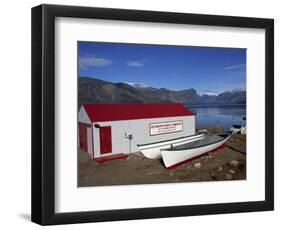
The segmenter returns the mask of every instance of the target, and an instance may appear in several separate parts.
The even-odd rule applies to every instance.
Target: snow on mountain
[[[125,83],[130,85],[136,88],[147,88],[150,86],[148,86],[143,83],[139,83],[125,82]]]
[[[204,91],[198,94],[201,96],[205,95],[210,96],[218,96],[219,94],[219,93],[212,91]]]

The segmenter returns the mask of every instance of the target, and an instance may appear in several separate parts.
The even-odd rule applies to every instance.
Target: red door
[[[81,123],[79,123],[79,135],[80,147],[83,151],[88,152],[87,133],[87,127],[88,125]]]
[[[111,126],[106,126],[104,127],[100,127],[99,132],[100,130],[100,150],[101,154],[110,153],[112,152],[112,145],[111,130]]]

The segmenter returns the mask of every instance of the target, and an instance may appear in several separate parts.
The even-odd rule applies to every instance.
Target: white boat
[[[232,134],[228,133],[223,133],[225,134],[219,134],[215,135],[213,134],[205,135],[204,139],[178,146],[173,146],[168,149],[162,149],[161,152],[162,158],[166,168],[173,168],[178,166],[186,162],[191,159],[199,156],[206,153],[214,150],[220,147],[230,138]]]
[[[233,133],[246,135],[246,126],[238,125],[233,125],[230,129],[231,132]]]
[[[204,133],[200,133],[194,135],[188,136],[172,139],[167,140],[163,141],[146,144],[139,144],[137,145],[139,149],[145,157],[152,159],[161,158],[160,148],[161,149],[165,149],[171,147],[172,144],[174,147],[192,142],[204,139],[205,134]]]
[[[246,126],[243,126],[241,129],[241,133],[242,135],[246,135]]]

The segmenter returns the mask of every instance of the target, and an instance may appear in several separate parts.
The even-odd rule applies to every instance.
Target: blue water
[[[232,125],[236,124],[237,125],[245,125],[246,120],[245,122],[242,117],[246,117],[246,105],[223,105],[210,104],[206,105],[186,105],[186,107],[196,114],[196,125],[205,125],[216,124],[222,126],[226,129],[229,129]]]

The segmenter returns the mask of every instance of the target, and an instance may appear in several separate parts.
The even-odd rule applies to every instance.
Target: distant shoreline
[[[246,107],[246,104],[232,104],[216,103],[196,103],[192,104],[185,104],[183,105],[191,108],[194,107],[236,107],[234,106]]]

